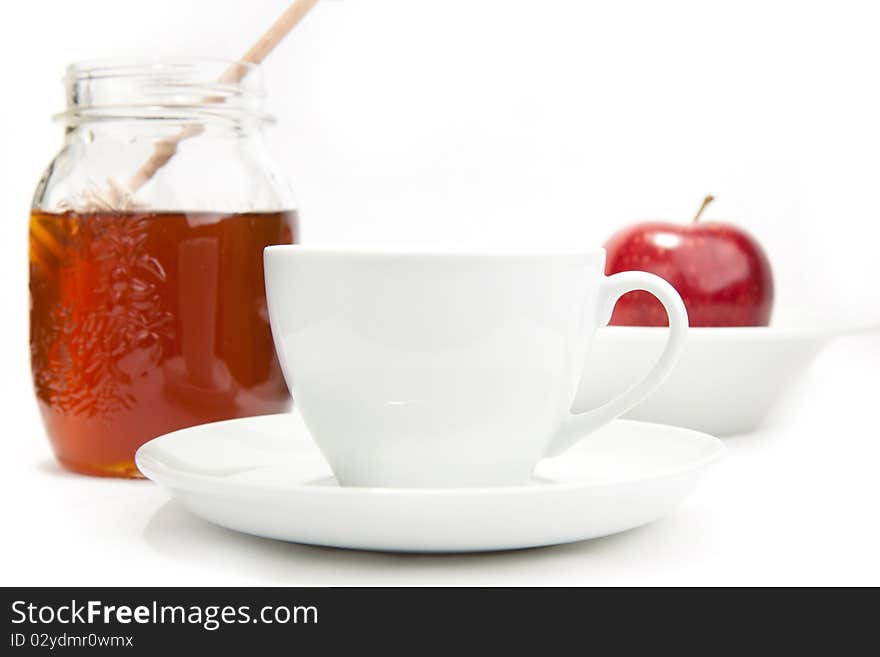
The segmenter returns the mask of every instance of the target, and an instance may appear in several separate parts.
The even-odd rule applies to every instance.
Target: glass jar
[[[66,74],[67,110],[59,116],[65,126],[64,145],[45,172],[34,194],[30,224],[31,361],[35,391],[46,429],[58,460],[70,470],[94,475],[138,477],[133,454],[142,443],[163,433],[205,422],[288,410],[290,400],[273,347],[265,299],[262,252],[266,245],[294,242],[298,231],[292,195],[268,154],[262,132],[269,119],[263,110],[264,90],[260,72],[253,65],[210,60],[178,59],[153,62],[125,61],[86,62],[70,66]]]

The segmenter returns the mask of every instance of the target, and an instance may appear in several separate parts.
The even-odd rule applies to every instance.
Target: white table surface
[[[65,473],[54,463],[26,383],[8,387],[2,458],[3,522],[0,582],[4,585],[686,585],[880,585],[880,433],[876,417],[880,398],[880,334],[842,338],[827,347],[761,432],[727,439],[728,457],[677,512],[653,524],[614,536],[570,545],[483,555],[444,556],[379,554],[294,545],[246,536],[216,527],[187,513],[151,482],[96,479]]]

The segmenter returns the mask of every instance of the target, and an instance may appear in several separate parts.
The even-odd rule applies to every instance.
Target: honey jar
[[[264,109],[264,85],[257,66],[196,58],[154,61],[104,61],[73,64],[66,73],[67,110],[58,116],[64,126],[64,143],[36,187],[30,219],[30,345],[34,388],[45,427],[58,460],[68,469],[91,475],[138,477],[133,454],[141,444],[159,435],[195,424],[288,410],[291,403],[274,350],[266,306],[261,252],[265,246],[295,242],[298,230],[294,200],[265,147],[264,128],[270,120]]]

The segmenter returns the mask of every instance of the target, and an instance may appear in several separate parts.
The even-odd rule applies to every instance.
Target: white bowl
[[[624,416],[631,419],[681,426],[721,436],[747,432],[756,428],[795,380],[804,372],[829,339],[841,334],[869,328],[849,330],[821,329],[790,329],[771,327],[728,327],[722,328],[690,328],[682,356],[667,380],[645,400]],[[594,408],[621,392],[640,379],[660,354],[666,339],[667,329],[646,327],[607,327],[599,330],[591,351],[587,356],[584,370],[573,408],[576,412]]]

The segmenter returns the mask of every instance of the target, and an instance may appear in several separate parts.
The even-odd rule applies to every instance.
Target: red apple
[[[699,222],[700,216],[713,197],[708,195],[691,223],[644,222],[621,230],[609,239],[605,246],[607,253],[606,274],[632,270],[651,272],[667,280],[681,295],[689,315],[690,327],[745,326],[767,326],[770,320],[774,292],[771,268],[765,252],[754,238],[743,230],[731,224],[719,222]],[[664,326],[668,324],[666,314],[659,302],[647,292],[632,292],[623,296],[616,305],[611,320],[611,325]]]

